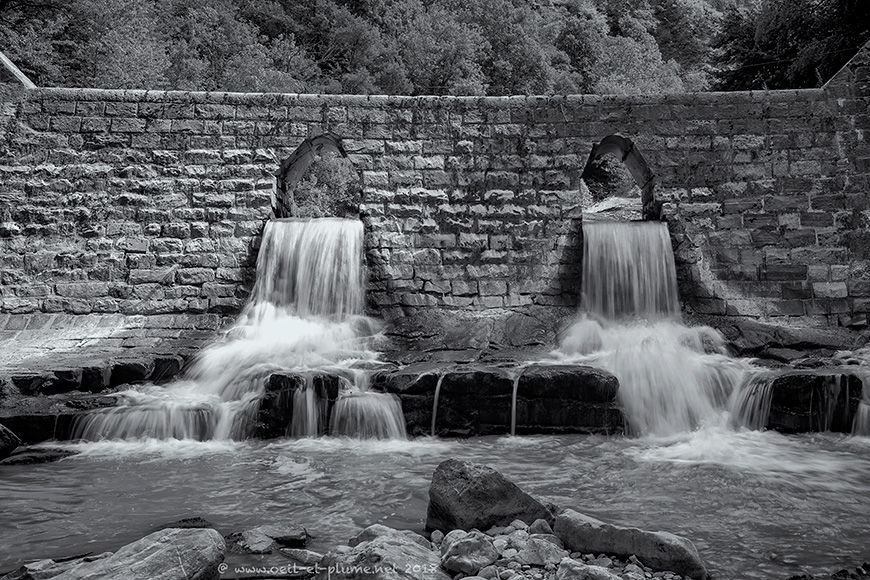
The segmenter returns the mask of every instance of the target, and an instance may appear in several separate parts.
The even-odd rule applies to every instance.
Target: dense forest
[[[812,87],[821,85],[870,38],[870,0],[526,0],[136,0],[0,0],[0,47],[37,85],[251,91],[416,94],[652,93],[709,90]]]

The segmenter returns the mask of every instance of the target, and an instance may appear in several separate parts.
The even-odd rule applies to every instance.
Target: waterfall
[[[265,225],[256,267],[256,280],[248,306],[223,339],[202,351],[184,379],[165,387],[147,385],[119,393],[119,406],[90,413],[76,421],[72,437],[86,440],[141,438],[239,439],[250,434],[269,375],[277,371],[309,372],[317,368],[346,369],[361,361],[377,360],[371,346],[379,325],[363,315],[365,278],[363,255],[363,225],[357,220],[324,218],[308,220],[272,220]],[[310,386],[294,393],[293,410],[290,433],[299,436],[322,434],[326,427],[316,393]]]
[[[732,422],[737,426],[742,426],[754,430],[760,430],[766,427],[770,413],[773,391],[773,380],[777,375],[771,372],[759,372],[750,374],[734,395],[730,407],[732,411]]]
[[[676,271],[666,223],[652,222],[599,222],[585,225],[583,229],[584,243],[581,289],[585,311],[591,315],[610,321],[632,318],[650,320],[678,318],[680,313],[677,292]]]
[[[734,394],[752,373],[748,361],[728,358],[721,334],[709,327],[689,327],[681,324],[674,261],[666,224],[653,222],[598,222],[584,225],[584,261],[582,269],[582,310],[578,319],[563,335],[557,357],[603,368],[613,373],[620,381],[619,400],[626,417],[628,431],[635,434],[670,435],[691,430],[707,422],[717,421]]]
[[[858,405],[852,425],[852,434],[859,436],[870,436],[870,384],[862,377],[862,397]]]
[[[331,420],[330,435],[347,436],[358,438],[383,439],[403,439],[407,437],[400,401],[396,395],[366,391],[356,391],[345,395],[339,398],[334,407]]]
[[[441,388],[446,372],[443,372],[439,374],[436,384],[433,401],[432,419],[431,422],[430,435],[434,437],[436,433],[437,414]]]
[[[342,318],[362,313],[364,305],[363,230],[361,221],[327,218],[310,220],[273,220],[266,224],[257,264],[258,274],[252,294],[252,305],[268,304],[291,309],[298,316],[307,318],[324,316]]]
[[[291,421],[289,434],[294,437],[314,437],[320,435],[325,429],[323,418],[325,407],[322,400],[318,396],[313,383],[313,377],[308,376],[304,387],[293,392]]]

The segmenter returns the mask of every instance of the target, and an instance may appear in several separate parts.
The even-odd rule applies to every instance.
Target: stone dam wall
[[[661,96],[427,97],[207,93],[78,89],[6,89],[0,125],[0,326],[52,315],[109,314],[166,318],[232,315],[240,310],[250,289],[262,225],[270,218],[277,168],[304,140],[324,134],[334,135],[360,174],[370,282],[368,310],[423,348],[481,348],[492,343],[520,346],[551,341],[556,327],[578,306],[582,249],[580,177],[593,145],[610,134],[631,138],[655,175],[655,196],[670,227],[685,310],[700,315],[767,318],[818,325],[861,325],[870,311],[870,153],[866,132],[870,126],[870,51],[867,47],[821,90],[682,94]]]

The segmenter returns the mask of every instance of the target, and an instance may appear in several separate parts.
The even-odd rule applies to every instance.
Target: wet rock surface
[[[716,328],[721,331],[736,354],[743,356],[758,356],[772,349],[787,349],[794,352],[831,351],[857,348],[866,343],[866,336],[852,329],[830,326],[821,327],[776,325],[741,317],[699,317],[698,321]],[[791,357],[788,351],[773,350],[774,355],[779,354]]]
[[[5,459],[0,460],[0,466],[19,465],[29,465],[53,462],[78,454],[72,450],[59,448],[43,447],[21,447]]]
[[[291,431],[293,415],[293,397],[295,393],[306,388],[313,388],[318,398],[322,402],[321,413],[323,433],[326,433],[329,418],[340,391],[340,380],[339,376],[322,373],[307,374],[283,372],[270,375],[266,380],[265,391],[260,403],[254,428],[254,437],[266,439],[287,436]]]
[[[227,547],[230,552],[244,554],[265,554],[272,553],[281,548],[304,548],[308,541],[308,532],[303,528],[278,524],[269,524],[238,532],[232,533],[226,537]]]
[[[577,432],[584,433],[620,433],[623,428],[623,417],[617,407],[618,379],[606,371],[587,366],[569,365],[535,365],[523,369],[518,381],[516,409],[516,434]]]
[[[623,428],[623,418],[616,402],[618,380],[605,371],[578,365],[535,365],[525,368],[512,361],[494,362],[490,365],[430,362],[413,364],[399,369],[376,374],[371,381],[374,389],[396,394],[400,398],[409,435],[428,435],[432,433],[433,411],[436,415],[434,434],[441,436],[462,436],[510,433],[514,385],[517,380],[516,433],[621,433]],[[438,395],[438,410],[434,410],[436,391]]]
[[[864,388],[870,388],[870,383],[865,387],[860,375],[848,367],[786,372],[772,381],[771,405],[767,428],[788,433],[830,431],[846,433],[851,432],[854,419]]]
[[[17,391],[0,400],[0,423],[18,435],[23,442],[31,444],[51,440],[62,440],[69,439],[75,419],[90,410],[114,406],[117,402],[116,396],[78,392],[47,396],[25,396]]]
[[[20,438],[12,431],[1,424],[0,425],[0,460],[1,460],[9,456],[21,443]]]
[[[864,580],[870,577],[870,562],[866,562],[861,565],[854,568],[845,568],[832,573],[831,575],[826,574],[818,575],[802,574],[789,577],[788,580]]]
[[[506,525],[515,520],[531,523],[541,519],[552,522],[554,517],[551,509],[525,492],[491,467],[453,459],[440,463],[433,474],[429,495],[426,525],[427,530],[439,530],[443,532],[454,530],[488,529],[494,526]]]

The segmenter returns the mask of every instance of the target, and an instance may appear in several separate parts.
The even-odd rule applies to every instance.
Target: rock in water
[[[444,544],[447,549],[443,551],[441,563],[444,568],[452,572],[461,572],[467,575],[475,574],[483,568],[492,564],[498,559],[498,553],[490,537],[478,531],[473,531],[449,543]]]
[[[229,543],[229,550],[234,553],[263,554],[271,553],[279,547],[302,548],[306,545],[308,537],[305,528],[270,524],[231,534],[225,538]]]
[[[658,570],[673,571],[696,580],[706,580],[706,570],[694,545],[688,539],[665,532],[654,532],[608,524],[569,509],[559,514],[555,523],[555,533],[569,550],[574,552],[615,554],[621,556],[635,555],[644,564]]]
[[[456,529],[470,530],[474,528],[484,530],[497,526],[505,526],[517,519],[530,524],[539,518],[553,522],[553,515],[549,509],[491,467],[453,459],[440,463],[434,472],[430,488],[426,530],[450,531]]]
[[[21,444],[21,440],[11,431],[0,423],[0,460],[7,457]]]
[[[559,565],[556,574],[556,580],[621,580],[620,576],[611,571],[606,568],[598,566],[585,564],[569,558],[564,558]]]
[[[75,455],[79,452],[73,450],[56,448],[36,447],[21,446],[7,458],[0,460],[0,465],[29,465],[45,463],[57,461],[64,458]]]
[[[411,537],[407,533],[382,526],[370,526],[359,535],[368,539],[347,550],[343,551],[334,550],[325,555],[318,565],[316,580],[451,580],[449,576],[441,569],[438,554],[425,545],[429,542],[421,537],[422,542]]]
[[[31,563],[4,577],[5,580],[15,580],[27,578],[55,578],[65,580],[211,580],[219,577],[219,566],[223,561],[225,546],[222,536],[215,529],[164,529],[156,532],[123,547],[114,553],[59,562],[47,560]]]

